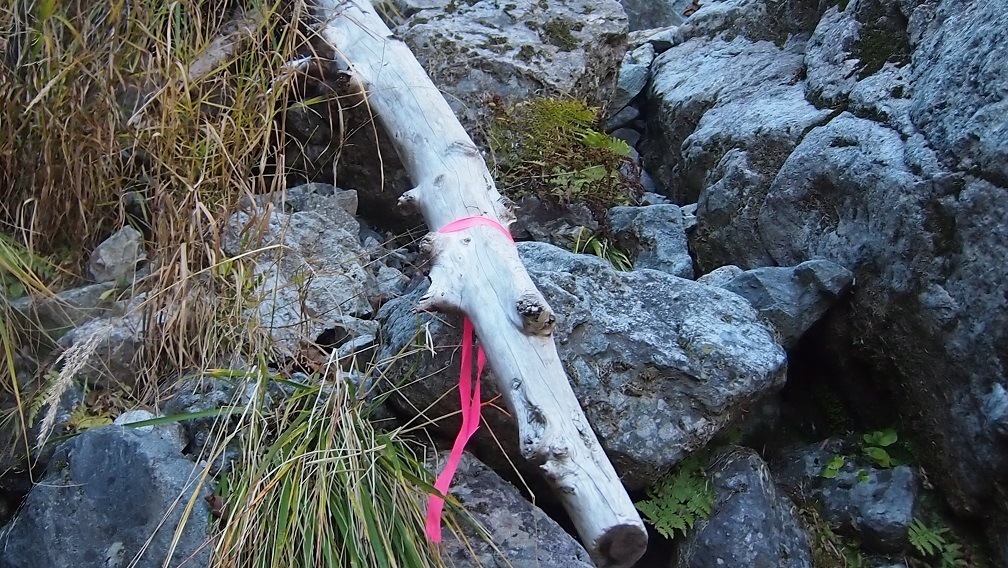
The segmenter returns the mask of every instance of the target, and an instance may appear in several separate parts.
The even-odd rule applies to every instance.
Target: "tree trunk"
[[[465,217],[485,216],[507,227],[515,220],[507,201],[499,194],[482,156],[442,96],[407,47],[389,31],[367,0],[318,0],[317,5],[324,24],[322,33],[366,96],[367,103],[391,137],[415,187],[400,197],[400,205],[418,208],[432,232],[426,236],[421,246],[431,259],[431,288],[416,308],[466,314],[473,323],[508,407],[517,421],[522,456],[538,466],[559,495],[588,551],[599,566],[630,566],[645,552],[648,538],[640,517],[596,438],[568,382],[551,335],[556,318],[526,272],[511,241],[493,227],[476,226],[463,231],[443,234],[435,232],[449,223]]]

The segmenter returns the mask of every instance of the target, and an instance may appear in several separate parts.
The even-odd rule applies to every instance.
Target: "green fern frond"
[[[635,504],[636,508],[645,516],[645,521],[652,525],[661,535],[674,540],[676,531],[683,535],[694,526],[697,520],[709,518],[715,496],[706,479],[704,471],[698,458],[691,458],[682,464],[676,472],[666,475],[648,490],[648,498]]]
[[[918,519],[914,519],[911,524],[908,531],[908,538],[911,545],[923,556],[930,557],[940,553],[944,550],[947,544],[944,535],[949,529],[945,527],[932,528],[926,525]]]

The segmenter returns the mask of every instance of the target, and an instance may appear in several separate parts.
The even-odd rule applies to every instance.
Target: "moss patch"
[[[564,51],[570,51],[574,49],[578,46],[578,40],[571,34],[572,27],[570,23],[560,17],[545,24],[543,28],[545,35],[544,40]]]
[[[600,221],[609,207],[634,203],[642,191],[638,180],[628,179],[621,173],[621,168],[632,165],[629,147],[626,143],[594,130],[599,112],[582,101],[543,98],[521,103],[509,109],[496,108],[497,114],[490,129],[489,142],[493,155],[494,174],[503,193],[514,199],[533,196],[558,204],[578,203],[587,205]]]

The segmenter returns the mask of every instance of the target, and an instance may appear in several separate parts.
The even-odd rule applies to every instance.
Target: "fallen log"
[[[600,567],[628,567],[643,555],[647,545],[647,534],[639,516],[591,428],[569,384],[551,335],[556,318],[523,267],[512,241],[493,226],[476,225],[459,232],[439,233],[439,229],[462,218],[484,216],[506,227],[515,220],[508,201],[500,195],[481,154],[406,44],[394,36],[367,0],[318,0],[315,5],[323,22],[321,35],[332,47],[390,137],[415,187],[400,197],[401,206],[418,208],[431,232],[423,239],[422,248],[431,258],[430,289],[415,309],[465,314],[472,321],[509,409],[517,421],[522,455],[541,470],[564,504],[585,546]]]

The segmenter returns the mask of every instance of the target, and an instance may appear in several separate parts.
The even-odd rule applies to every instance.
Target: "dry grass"
[[[300,101],[298,61],[313,50],[306,3],[299,0],[180,1],[142,0],[13,0],[0,7],[0,230],[36,253],[55,255],[66,270],[80,272],[88,250],[126,222],[143,231],[151,273],[134,284],[147,341],[133,397],[153,406],[182,374],[255,361],[262,369],[272,356],[269,336],[253,316],[259,295],[253,264],[261,251],[251,250],[236,259],[223,254],[222,227],[241,202],[254,194],[285,190],[286,159],[294,142],[284,132],[285,110],[325,101]],[[250,405],[240,424],[222,419],[216,453],[229,441],[240,441],[242,458],[229,475],[235,503],[244,503],[241,514],[228,517],[217,558],[219,565],[291,566],[285,557],[256,555],[241,538],[265,536],[305,561],[299,565],[434,566],[436,558],[423,539],[419,497],[429,486],[398,434],[375,431],[358,401],[331,376],[329,387],[289,384],[291,400],[283,411]],[[32,394],[20,391],[13,364],[16,341],[0,320],[9,369],[0,386],[12,392],[21,441],[28,453],[25,412]],[[308,499],[289,504],[290,534],[266,534],[274,525],[276,499]],[[42,394],[38,401],[51,399],[74,379],[72,360]],[[250,380],[258,384],[282,379],[260,373]],[[365,530],[365,540],[355,540],[358,529]]]

